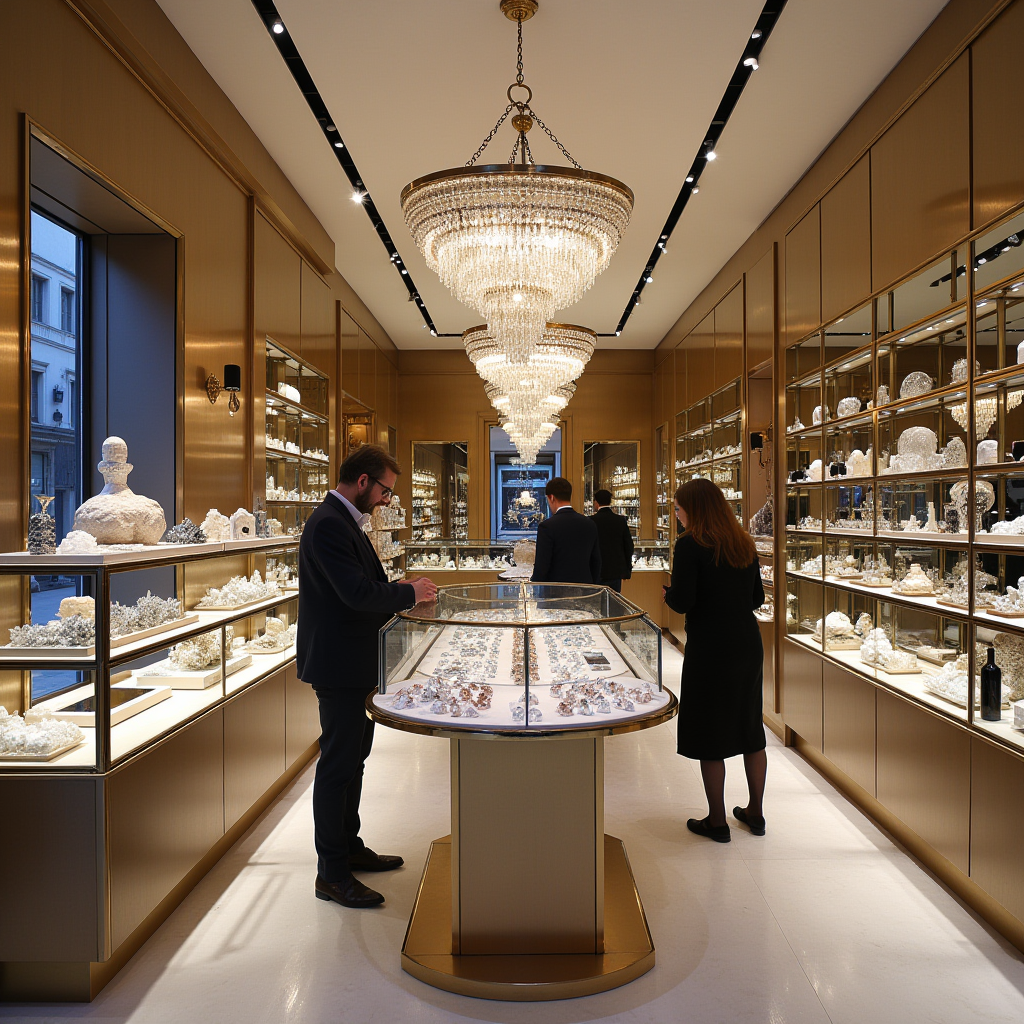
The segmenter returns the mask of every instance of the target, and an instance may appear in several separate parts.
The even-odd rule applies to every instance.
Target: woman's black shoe
[[[720,843],[729,843],[731,839],[731,831],[729,825],[719,826],[710,826],[708,818],[702,819],[691,819],[687,819],[687,828],[694,833]]]
[[[733,808],[733,814],[736,819],[747,826],[752,834],[756,836],[764,836],[766,829],[766,823],[764,818],[754,819],[749,819],[744,808],[738,806]]]

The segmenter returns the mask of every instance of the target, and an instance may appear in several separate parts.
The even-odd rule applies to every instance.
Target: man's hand
[[[432,602],[436,600],[437,590],[436,584],[427,577],[420,577],[413,580],[409,581],[413,587],[417,604]]]

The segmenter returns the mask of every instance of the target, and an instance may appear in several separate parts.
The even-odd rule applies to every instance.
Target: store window
[[[32,274],[31,281],[31,319],[36,323],[45,324],[45,310],[47,287],[48,282],[46,278],[36,274]]]
[[[538,525],[549,513],[544,491],[547,481],[561,474],[561,430],[556,429],[537,457],[536,463],[529,465],[520,464],[517,452],[505,431],[498,426],[490,429],[491,505],[491,540],[533,539]]]
[[[44,372],[41,370],[32,370],[30,384],[30,418],[33,424],[40,422],[40,410],[42,402],[42,398],[41,394],[44,378]]]

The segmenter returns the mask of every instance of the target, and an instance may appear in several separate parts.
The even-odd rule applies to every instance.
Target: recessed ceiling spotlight
[[[339,140],[334,143],[334,147],[339,149],[343,149],[344,148],[344,144]]]
[[[705,155],[705,159],[710,162],[717,159],[717,155],[714,149],[709,149]]]
[[[688,175],[684,180],[688,183],[692,183],[694,180],[694,176],[692,175]]]
[[[407,275],[408,272],[407,269],[403,268],[402,270],[401,268],[401,274],[403,275]]]
[[[621,330],[616,330],[615,335],[616,337],[621,336]]]
[[[985,257],[979,257],[977,261],[979,265],[983,265],[988,262],[987,261]]]
[[[653,282],[653,278],[652,276],[648,276],[645,278],[645,282],[649,284]]]
[[[699,186],[695,185],[694,186],[691,191],[691,195],[695,195],[699,193]]]
[[[368,194],[360,190],[355,190],[351,196],[352,201],[358,204],[362,204],[365,200]]]
[[[751,68],[751,70],[756,70],[760,67],[756,58],[752,56],[747,58],[743,62],[743,66]]]
[[[754,29],[751,35],[751,39],[756,40],[762,38],[762,31],[759,29]]]
[[[272,25],[272,30],[274,34],[280,35],[285,31],[283,23],[279,18]]]
[[[430,332],[431,336],[435,336],[436,338],[437,333],[435,329],[431,329]]]

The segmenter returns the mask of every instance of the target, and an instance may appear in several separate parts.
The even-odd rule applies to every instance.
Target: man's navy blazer
[[[412,584],[390,582],[369,540],[344,504],[334,495],[329,493],[305,524],[299,544],[299,605],[296,658],[298,678],[319,689],[352,688],[369,689],[378,683],[378,631],[396,611],[412,607],[416,600]]]
[[[599,583],[601,578],[601,560],[597,527],[591,519],[566,506],[560,509],[538,525],[535,562],[532,581],[583,584]]]

